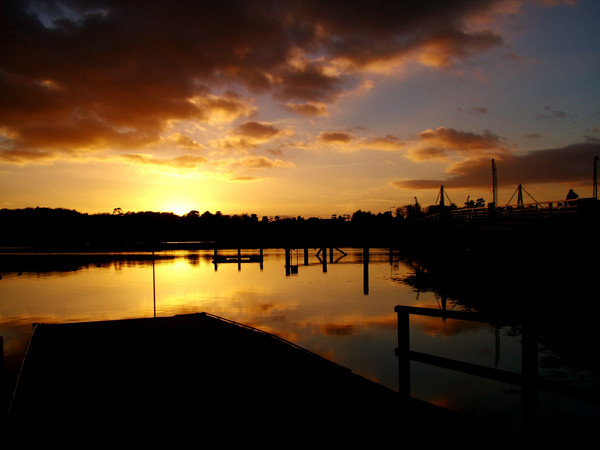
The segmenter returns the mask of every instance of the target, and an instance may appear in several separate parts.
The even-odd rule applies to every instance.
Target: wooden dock
[[[218,264],[237,263],[241,268],[241,264],[246,263],[259,263],[262,270],[263,259],[264,261],[263,253],[263,249],[261,248],[258,254],[242,254],[239,247],[236,254],[219,254],[217,248],[215,248],[212,260],[216,271]]]
[[[456,426],[460,419],[446,411],[417,401],[401,400],[396,392],[355,374],[348,369],[268,333],[204,313],[172,317],[64,324],[36,324],[23,363],[6,423],[11,430],[30,430],[51,429],[56,436],[76,430],[100,433],[105,436],[125,430],[132,432],[133,422],[180,436],[202,433],[230,434],[234,430],[240,438],[250,433],[260,434],[262,443],[289,433],[299,433],[303,439],[323,439],[329,437],[336,442],[353,441],[360,436],[394,435],[402,430],[413,431],[423,424],[441,429]]]

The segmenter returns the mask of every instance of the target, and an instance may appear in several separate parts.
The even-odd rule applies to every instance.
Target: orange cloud
[[[503,39],[490,30],[469,28],[469,21],[474,15],[489,13],[503,0],[446,2],[435,1],[370,3],[365,1],[327,2],[298,1],[274,3],[268,0],[229,3],[204,0],[188,3],[148,0],[142,5],[114,0],[91,2],[63,0],[60,7],[25,0],[5,2],[0,36],[0,128],[11,132],[11,142],[0,149],[2,161],[39,161],[42,155],[114,149],[135,150],[158,143],[170,122],[183,120],[221,125],[257,112],[248,96],[269,95],[284,103],[285,107],[303,115],[326,115],[328,105],[347,93],[364,89],[363,71],[371,66],[418,55],[424,64],[447,68],[456,59],[469,57],[501,44]]]
[[[239,125],[227,135],[220,139],[215,140],[210,143],[221,150],[233,149],[231,150],[244,150],[254,148],[261,144],[268,142],[272,139],[284,137],[291,135],[294,131],[280,129],[268,122],[263,122],[249,121]]]
[[[207,158],[202,156],[184,155],[168,159],[160,159],[146,155],[136,154],[126,154],[121,156],[126,160],[142,164],[163,166],[167,166],[177,168],[195,168],[208,162]]]
[[[392,151],[404,149],[406,145],[406,143],[402,141],[397,137],[393,135],[389,134],[384,137],[380,137],[362,140],[360,144],[362,146],[375,149],[384,150],[390,150]]]
[[[351,133],[339,131],[334,131],[332,132],[323,132],[319,133],[318,137],[321,141],[329,143],[348,143],[354,139],[354,137]]]

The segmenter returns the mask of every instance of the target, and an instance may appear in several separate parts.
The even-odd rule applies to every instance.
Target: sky
[[[179,1],[81,0],[49,1],[1,0],[0,11],[0,208],[50,207],[72,209],[89,214],[122,211],[200,212],[315,217],[350,214],[358,210],[381,213],[418,201],[423,206],[437,204],[441,185],[451,201],[461,206],[470,198],[492,202],[492,159],[497,167],[498,204],[508,204],[520,183],[528,195],[525,201],[561,201],[571,187],[582,197],[592,197],[594,157],[600,154],[600,3],[596,0],[452,0],[386,1],[328,0]]]

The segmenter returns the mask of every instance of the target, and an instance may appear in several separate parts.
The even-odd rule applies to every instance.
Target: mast
[[[497,173],[495,161],[496,160],[492,159],[492,163],[493,181],[493,201],[494,205],[498,205],[497,178]]]
[[[599,158],[597,155],[594,159],[593,181],[593,197],[596,201],[598,198],[598,166]]]

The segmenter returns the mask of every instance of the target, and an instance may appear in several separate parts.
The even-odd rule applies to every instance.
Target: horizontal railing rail
[[[600,391],[592,389],[548,380],[538,374],[538,337],[535,331],[535,324],[525,319],[494,318],[478,312],[460,311],[453,311],[400,305],[395,307],[398,323],[398,346],[396,350],[399,366],[399,383],[400,393],[409,399],[411,394],[410,362],[414,361],[471,375],[519,386],[522,388],[523,418],[525,427],[531,428],[537,414],[537,395],[540,391],[594,404],[600,405]],[[522,335],[522,362],[521,373],[513,372],[414,351],[410,347],[410,315],[416,315],[474,322],[487,323],[498,326],[520,326]]]
[[[474,220],[483,220],[496,219],[494,220],[511,219],[549,218],[551,217],[577,214],[580,210],[579,205],[579,199],[573,200],[558,200],[543,202],[516,204],[501,206],[475,207],[467,207],[452,209],[448,209],[423,216],[420,220],[427,223],[438,222],[442,220],[457,222],[466,222]]]

